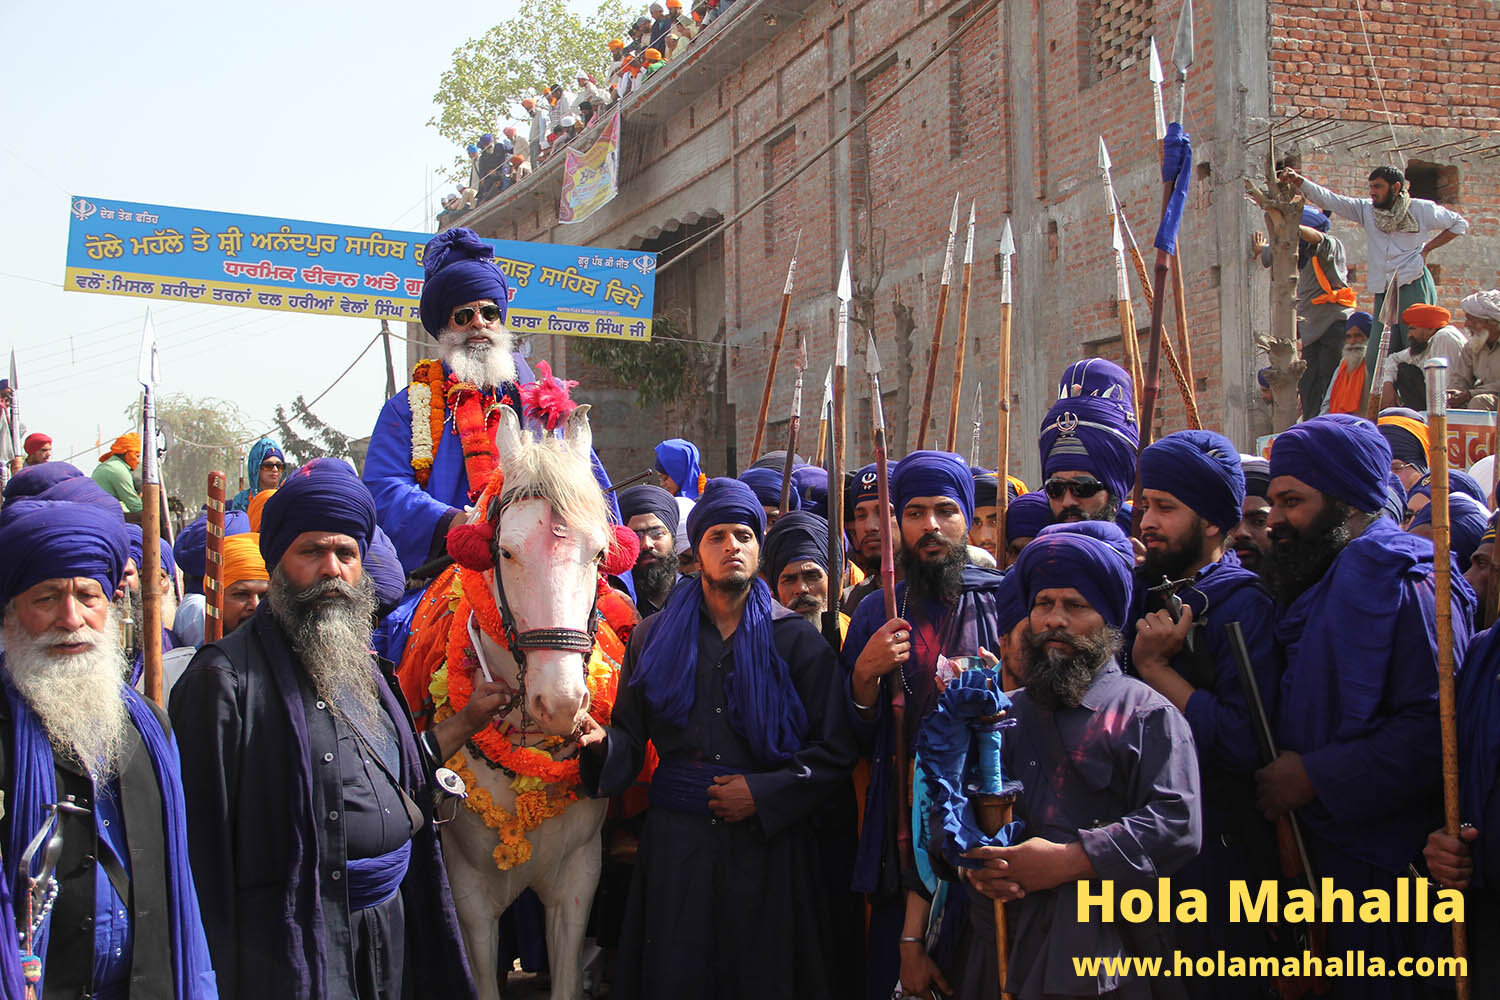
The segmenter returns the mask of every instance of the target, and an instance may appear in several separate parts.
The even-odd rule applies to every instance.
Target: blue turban
[[[438,234],[426,244],[423,260],[425,278],[420,299],[419,312],[423,327],[434,337],[438,336],[448,323],[452,310],[462,304],[483,299],[493,300],[500,308],[502,322],[509,308],[509,290],[505,279],[495,262],[493,247],[467,227],[454,227]]]
[[[981,469],[977,470],[971,469],[974,482],[975,508],[994,507],[998,505],[999,482],[995,474]]]
[[[90,577],[99,583],[107,599],[112,600],[121,579],[128,554],[128,538],[122,512],[88,504],[23,498],[7,504],[0,514],[0,605],[47,579]]]
[[[206,573],[207,516],[205,511],[199,517],[182,529],[174,543],[173,554],[177,565],[188,578],[202,578]],[[224,537],[250,532],[247,512],[226,510],[224,517]],[[193,584],[186,589],[190,593],[202,593],[201,585]]]
[[[766,533],[761,562],[766,577],[773,589],[782,571],[788,564],[810,560],[816,562],[827,572],[829,561],[829,529],[825,519],[806,510],[792,511],[779,518]]]
[[[485,147],[494,143],[494,135],[490,133],[485,133],[480,136],[478,141],[480,147]]]
[[[1265,498],[1269,499],[1270,465],[1268,460],[1257,455],[1249,455],[1241,453],[1239,457],[1241,469],[1245,484],[1245,495]]]
[[[1049,500],[1044,492],[1036,491],[1019,496],[1007,506],[1005,527],[1007,539],[1026,538],[1034,538],[1045,527],[1052,523],[1053,517]]]
[[[1007,572],[1003,577],[998,588],[994,591],[997,633],[1001,638],[1006,637],[1024,620],[1028,617],[1030,605],[1022,588],[1019,574],[1015,572]],[[1000,650],[990,650],[998,655]]]
[[[375,590],[379,611],[383,616],[400,604],[405,592],[406,576],[391,540],[377,525],[371,537],[367,554],[363,560],[363,572],[370,576]]]
[[[59,461],[50,461],[40,465],[25,466],[6,483],[3,492],[3,499],[7,501],[28,497],[34,497],[67,479],[86,478],[83,472],[67,462]]]
[[[856,471],[846,484],[844,517],[851,522],[854,517],[854,511],[859,503],[878,500],[878,471],[876,463],[871,463]]]
[[[699,494],[699,480],[701,473],[701,457],[698,447],[686,439],[677,438],[664,440],[654,448],[656,469],[671,478],[678,486],[678,495],[695,500]]]
[[[1395,524],[1399,526],[1405,523],[1407,492],[1397,473],[1392,472],[1387,474],[1386,485],[1386,499],[1381,509],[1381,513],[1390,517]]]
[[[1206,430],[1184,430],[1167,435],[1144,450],[1139,458],[1142,488],[1171,494],[1201,517],[1228,533],[1240,522],[1246,487],[1238,451],[1230,440],[1217,432]]]
[[[1425,416],[1413,410],[1402,407],[1392,407],[1381,411],[1377,420],[1377,428],[1389,445],[1392,459],[1405,462],[1424,472],[1429,469],[1428,430]]]
[[[1349,316],[1346,322],[1346,330],[1358,327],[1368,336],[1371,331],[1373,320],[1372,314],[1364,311],[1353,311]]]
[[[640,484],[628,488],[620,492],[619,501],[622,519],[627,525],[632,518],[644,514],[654,514],[668,530],[675,533],[679,524],[680,510],[674,497],[661,487],[647,484]]]
[[[1071,588],[1076,590],[1111,627],[1122,627],[1131,602],[1134,567],[1134,551],[1126,533],[1110,521],[1085,521],[1051,525],[1043,529],[1022,552],[1013,571],[1018,578],[1028,608],[1033,605],[1039,591],[1051,588]]]
[[[737,524],[750,526],[759,542],[764,539],[766,524],[764,507],[750,486],[739,480],[725,477],[711,479],[689,514],[687,525],[690,545],[695,551],[709,527],[724,524]]]
[[[752,467],[739,476],[739,480],[751,488],[764,507],[779,508],[783,484],[783,478],[780,471],[767,468]],[[788,510],[800,510],[801,498],[793,488],[788,493]]]
[[[1324,494],[1345,502],[1363,512],[1378,512],[1385,503],[1387,477],[1390,471],[1391,450],[1384,436],[1367,420],[1348,414],[1327,414],[1296,424],[1276,437],[1270,458],[1272,479],[1291,475]]]
[[[1327,232],[1330,224],[1329,216],[1317,209],[1305,205],[1302,210],[1301,225],[1306,226],[1319,232]]]
[[[1489,527],[1489,513],[1480,503],[1464,493],[1453,492],[1449,494],[1450,547],[1462,571],[1468,572],[1472,556]],[[1408,530],[1431,524],[1434,506],[1430,503],[1415,514]],[[1422,493],[1430,497],[1430,487],[1419,487],[1414,493]]]
[[[375,504],[368,490],[351,467],[339,459],[317,458],[305,464],[289,477],[265,504],[261,518],[260,549],[268,570],[273,572],[284,552],[301,533],[314,531],[345,534],[356,540],[362,558],[366,556],[375,527]]]
[[[899,522],[907,504],[914,497],[944,496],[955,500],[961,509],[966,526],[972,524],[974,513],[974,481],[968,465],[957,453],[925,450],[910,453],[898,463],[890,474],[890,491],[892,504]]]
[[[126,523],[126,529],[128,540],[128,557],[135,562],[138,571],[143,570],[144,535],[142,527],[134,523]],[[171,575],[175,574],[176,566],[172,548],[165,538],[159,538],[161,568]]]
[[[1129,375],[1117,365],[1102,359],[1090,359],[1072,364],[1063,374],[1058,398],[1043,419],[1039,439],[1044,479],[1064,470],[1087,470],[1100,480],[1117,500],[1128,496],[1133,485],[1139,436]]]
[[[1450,468],[1449,475],[1450,491],[1467,495],[1473,498],[1483,507],[1487,508],[1487,492],[1469,472],[1455,468]]]
[[[827,496],[828,480],[828,475],[826,470],[810,464],[799,464],[792,471],[792,477],[793,490],[799,494],[805,502],[809,499],[815,490],[821,490],[823,496]]]
[[[466,152],[471,154],[479,152],[479,148],[477,144],[471,143],[466,146]]]

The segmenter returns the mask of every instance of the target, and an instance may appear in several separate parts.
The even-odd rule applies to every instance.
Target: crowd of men
[[[1067,366],[1036,438],[1040,490],[942,451],[917,451],[830,482],[824,470],[774,451],[732,477],[706,477],[698,448],[680,437],[656,446],[657,482],[615,490],[598,455],[591,466],[615,518],[639,543],[634,565],[601,575],[635,605],[609,725],[581,711],[572,739],[584,794],[622,796],[656,760],[620,926],[598,934],[611,953],[611,996],[836,997],[1265,996],[1265,978],[1158,978],[1080,968],[1075,959],[1359,954],[1388,962],[1448,954],[1447,923],[1322,917],[1311,927],[1231,919],[1230,885],[1290,877],[1277,829],[1297,819],[1306,848],[1302,876],[1354,894],[1410,895],[1412,878],[1465,892],[1475,996],[1499,990],[1500,898],[1487,854],[1500,848],[1500,658],[1493,635],[1494,475],[1450,474],[1451,566],[1436,564],[1426,414],[1392,406],[1374,423],[1348,413],[1313,415],[1277,436],[1267,460],[1208,430],[1179,430],[1141,448],[1135,385],[1118,364],[1092,357]],[[143,582],[139,515],[125,491],[142,445],[123,436],[89,477],[65,462],[40,462],[11,476],[0,512],[0,588],[4,644],[0,705],[0,973],[6,996],[472,996],[475,989],[443,860],[437,769],[502,712],[499,690],[478,687],[463,709],[420,728],[394,674],[423,592],[407,582],[442,557],[496,462],[495,411],[520,405],[532,375],[504,328],[509,291],[488,243],[457,227],[428,244],[420,314],[437,352],[380,411],[362,474],[331,458],[290,469],[272,440],[252,447],[218,567],[208,566],[202,517],[162,551],[160,579]],[[982,831],[965,801],[968,771],[919,789],[918,758],[939,753],[938,726],[964,703],[1005,714],[991,774],[1014,799],[1014,823]],[[1444,835],[1437,660],[1445,629],[1457,664],[1463,834]],[[1105,921],[1079,913],[1081,896],[1159,887],[1206,897],[1202,920]],[[157,642],[197,649],[168,679],[167,712],[139,695],[140,650]],[[1394,976],[1333,979],[1328,996],[1415,998],[1446,983]],[[163,636],[121,636],[147,587],[163,610]],[[223,639],[202,635],[204,576],[223,588]],[[1000,982],[995,915],[1005,913],[1006,981]],[[828,524],[830,491],[842,490],[843,524]],[[1450,608],[1437,607],[1438,576],[1449,579]]]

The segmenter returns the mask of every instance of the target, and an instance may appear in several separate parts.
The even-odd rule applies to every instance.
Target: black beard
[[[656,557],[651,561],[643,564],[638,562],[633,571],[633,579],[638,591],[651,600],[653,604],[660,605],[665,597],[670,591],[676,579],[679,563],[678,556],[674,552],[665,557]]]
[[[732,598],[736,598],[748,592],[753,583],[754,575],[747,575],[743,578],[725,577],[711,577],[700,572],[701,579],[713,590]]]
[[[1142,567],[1146,579],[1154,583],[1162,577],[1175,581],[1186,577],[1190,568],[1202,558],[1205,540],[1204,523],[1200,517],[1194,517],[1192,527],[1186,540],[1178,545],[1169,544],[1167,548],[1160,550],[1152,549],[1148,544]]]
[[[1263,566],[1264,554],[1253,542],[1247,541],[1235,546],[1233,550],[1239,558],[1241,565],[1251,572],[1259,573]]]
[[[1347,503],[1329,498],[1325,507],[1303,533],[1285,523],[1277,525],[1271,529],[1271,547],[1260,562],[1259,573],[1275,600],[1283,606],[1288,605],[1324,576],[1340,552],[1351,541],[1351,533],[1345,521],[1353,510]]]
[[[947,604],[955,604],[962,591],[962,573],[967,561],[967,541],[954,543],[935,532],[930,532],[921,537],[914,549],[903,545],[900,555],[904,579],[910,591],[922,598],[934,599]],[[947,551],[939,561],[929,563],[914,550],[936,540],[947,546]]]
[[[1042,707],[1051,711],[1078,706],[1097,675],[1118,652],[1121,642],[1120,630],[1105,626],[1083,637],[1060,630],[1052,630],[1036,633],[1028,625],[1022,635],[1025,657],[1025,688],[1030,698]],[[1045,642],[1059,639],[1071,646],[1071,653],[1047,649]]]
[[[1053,518],[1053,523],[1068,523],[1088,520],[1109,521],[1114,521],[1119,511],[1119,499],[1116,495],[1110,494],[1105,506],[1095,515],[1091,517],[1080,507],[1074,507],[1066,508]]]

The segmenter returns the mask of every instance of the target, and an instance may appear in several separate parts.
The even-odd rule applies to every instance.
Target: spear
[[[148,308],[145,321],[138,370],[138,379],[143,386],[142,501],[142,529],[143,537],[142,564],[139,568],[143,612],[142,639],[144,694],[160,706],[165,707],[162,676],[162,635],[159,579],[161,569],[160,476],[156,446],[155,387],[159,377],[159,355],[152,318]]]
[[[837,292],[840,301],[837,313],[835,355],[831,389],[832,409],[831,419],[832,441],[828,450],[829,594],[823,621],[823,635],[835,650],[840,649],[839,606],[844,564],[843,542],[844,506],[843,472],[844,466],[845,397],[846,393],[848,352],[847,334],[849,301],[853,298],[848,255],[845,250]]]
[[[1195,395],[1190,388],[1179,364],[1175,350],[1169,337],[1162,340],[1163,353],[1169,365],[1184,402],[1187,426],[1191,429],[1201,429],[1201,422],[1197,411]],[[1129,224],[1122,203],[1116,198],[1117,217],[1129,248],[1148,308],[1154,310],[1154,297],[1144,260]]]
[[[1423,363],[1428,400],[1428,434],[1432,468],[1430,479],[1434,562],[1439,710],[1446,836],[1456,839],[1460,836],[1460,808],[1452,611],[1447,413],[1447,359],[1434,356]],[[1461,970],[1467,957],[1466,924],[1461,920],[1452,924],[1453,954]],[[1469,983],[1466,975],[1457,973],[1455,983],[1459,1000],[1469,1000]]]
[[[1370,391],[1367,400],[1366,418],[1373,422],[1377,420],[1382,406],[1382,393],[1383,369],[1388,356],[1391,331],[1399,322],[1400,312],[1398,297],[1399,289],[1395,273],[1393,271],[1386,293],[1381,314],[1382,330],[1374,361],[1374,369],[1371,376]]]
[[[1007,548],[1005,524],[1008,507],[1008,482],[1011,387],[1012,262],[1016,250],[1009,217],[1003,227],[999,250],[1003,262],[1000,307],[1000,336],[997,385],[999,404],[997,426],[998,446],[996,471],[997,479],[997,530],[995,534],[995,557],[998,566],[1004,567]]]
[[[1099,139],[1097,164],[1105,190],[1106,210],[1111,222],[1112,237],[1111,244],[1115,254],[1117,285],[1116,298],[1121,328],[1122,348],[1126,365],[1131,375],[1137,409],[1136,416],[1139,424],[1140,389],[1142,377],[1137,336],[1124,257],[1124,250],[1111,174],[1112,162],[1102,135]]]
[[[206,601],[205,618],[205,636],[207,642],[214,642],[223,637],[222,609],[223,605],[223,552],[225,521],[226,477],[223,472],[215,470],[209,473],[207,485],[207,506],[205,572],[203,587]]]
[[[825,376],[824,392],[820,410],[820,420],[817,449],[815,464],[820,467],[824,467],[828,432],[828,425],[832,404],[832,366],[830,365]]]
[[[926,448],[926,437],[931,416],[937,364],[940,353],[942,333],[944,325],[949,294],[958,217],[959,194],[956,192],[952,210],[932,339],[927,361],[927,369],[916,444],[916,451]]]
[[[1150,38],[1149,63],[1149,76],[1153,98],[1155,139],[1159,141],[1165,137],[1166,127],[1161,87],[1165,80],[1158,49],[1154,37]]]
[[[969,464],[977,467],[979,463],[982,426],[982,379],[976,385],[972,409],[972,426]]]
[[[964,256],[959,308],[958,337],[955,364],[950,401],[950,409],[945,450],[952,452],[956,450],[956,443],[964,366],[973,266],[973,254],[975,238],[975,204],[972,200],[967,229],[967,242]]]
[[[8,419],[12,451],[10,472],[14,474],[19,472],[23,464],[23,452],[20,431],[18,379],[16,358],[13,348],[10,354],[9,384],[11,396]]]
[[[873,335],[868,333],[866,371],[869,376],[873,402],[873,430],[877,472],[877,490],[879,509],[887,512],[890,508],[890,495],[886,431],[880,387],[880,362]],[[894,565],[894,540],[890,526],[890,518],[881,518],[881,553],[880,578],[887,620],[897,616]]]
[[[1195,44],[1192,0],[1184,0],[1174,47],[1174,59],[1178,89],[1176,121],[1181,129],[1184,119],[1188,68],[1193,64]],[[1173,252],[1170,262],[1175,317],[1179,342],[1179,358],[1187,386],[1193,387],[1194,379],[1190,340],[1186,317],[1186,295],[1180,254],[1180,250]],[[1164,209],[1170,196],[1164,199]]]
[[[783,345],[793,286],[801,235],[799,230],[785,281],[779,316],[766,375],[751,454],[752,462],[760,457],[768,414],[771,394],[780,353]]]
[[[795,363],[795,375],[792,406],[789,419],[788,440],[783,470],[782,485],[779,509],[779,515],[785,515],[789,509],[794,457],[801,420],[803,377],[806,366],[806,348],[804,335],[800,329],[797,336],[798,342],[798,351]]]

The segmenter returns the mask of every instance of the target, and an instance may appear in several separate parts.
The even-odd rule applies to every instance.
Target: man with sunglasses
[[[1203,851],[1174,877],[1174,884],[1204,891],[1208,902],[1207,921],[1178,926],[1178,944],[1184,954],[1199,957],[1225,953],[1246,956],[1271,954],[1271,942],[1262,923],[1231,921],[1229,890],[1232,879],[1254,884],[1279,877],[1273,830],[1255,808],[1254,771],[1261,765],[1253,720],[1226,627],[1231,621],[1240,623],[1267,713],[1274,717],[1279,679],[1273,602],[1255,573],[1243,567],[1227,541],[1245,517],[1246,479],[1236,447],[1222,435],[1208,430],[1187,430],[1167,435],[1143,451],[1140,461],[1143,511],[1139,533],[1147,553],[1137,569],[1132,609],[1125,622],[1123,663],[1127,674],[1143,680],[1183,713],[1193,733],[1202,789]],[[1247,979],[1220,981],[1205,979],[1188,982],[1189,995],[1210,998],[1261,997],[1260,984]]]
[[[1134,482],[1138,436],[1131,378],[1118,364],[1095,358],[1076,362],[1065,370],[1060,380],[1058,398],[1043,420],[1039,441],[1045,489],[1055,523],[1089,520],[1114,520],[1120,513]]]
[[[620,497],[621,517],[640,541],[640,552],[631,574],[636,606],[643,619],[661,610],[679,577],[678,570],[679,561],[675,549],[675,533],[679,524],[680,510],[674,497],[661,487],[642,483],[622,491]]]

